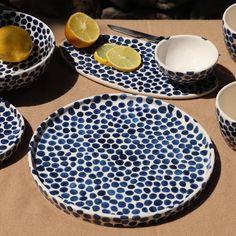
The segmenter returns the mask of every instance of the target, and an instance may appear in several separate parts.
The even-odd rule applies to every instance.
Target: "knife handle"
[[[156,39],[150,40],[149,41],[149,42],[153,43],[157,43],[156,44],[160,42],[160,41],[164,39],[168,39],[168,37],[160,36],[158,37],[154,38]]]

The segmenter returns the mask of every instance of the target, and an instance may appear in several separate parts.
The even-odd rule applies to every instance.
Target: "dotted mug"
[[[236,61],[236,3],[227,8],[224,13],[223,16],[223,28],[224,40],[227,48],[232,58]]]
[[[216,110],[218,123],[222,134],[226,142],[232,149],[236,151],[236,108],[235,104],[236,100],[236,81],[227,85],[221,89],[217,95],[216,100]]]

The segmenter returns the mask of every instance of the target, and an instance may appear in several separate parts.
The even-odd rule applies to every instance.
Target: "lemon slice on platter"
[[[120,71],[127,72],[133,71],[137,69],[141,64],[141,57],[139,53],[134,49],[128,46],[117,46],[112,48],[106,53],[106,57],[109,64],[110,65],[116,69]]]
[[[109,65],[106,55],[109,50],[113,48],[118,46],[118,45],[110,43],[105,43],[107,44],[104,44],[99,47],[98,47],[94,53],[94,59],[100,63],[105,65]]]

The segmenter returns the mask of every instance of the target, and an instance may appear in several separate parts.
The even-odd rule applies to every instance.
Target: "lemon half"
[[[98,38],[100,34],[100,30],[98,25],[95,20],[90,17],[87,15],[81,12],[77,12],[70,16],[66,24],[65,29],[65,35],[68,41],[76,47],[79,48],[84,48],[88,47],[94,43]]]
[[[28,32],[22,28],[17,26],[12,25],[8,25],[0,28],[0,59],[6,62],[20,62],[28,58],[32,50],[33,46],[31,38]]]

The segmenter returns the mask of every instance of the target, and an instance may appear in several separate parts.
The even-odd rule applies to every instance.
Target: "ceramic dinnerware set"
[[[78,49],[65,40],[60,46],[62,56],[78,73],[92,80],[128,93],[116,94],[103,94],[79,100],[59,109],[47,117],[35,131],[29,145],[28,161],[33,178],[43,195],[58,208],[71,215],[99,225],[131,227],[153,224],[180,211],[192,203],[206,186],[214,167],[215,153],[211,139],[201,125],[179,108],[161,100],[160,98],[183,99],[197,98],[211,92],[217,88],[218,81],[213,72],[219,54],[213,43],[203,37],[191,35],[178,35],[165,38],[157,44],[138,39],[121,37],[114,35],[101,35],[95,44],[85,49]],[[0,25],[14,24],[28,31],[34,44],[32,55],[25,61],[13,64],[0,61],[0,91],[8,91],[23,87],[31,83],[43,72],[51,58],[55,45],[55,40],[52,32],[46,24],[34,17],[21,12],[0,11]],[[142,66],[133,72],[121,72],[96,62],[93,57],[94,48],[107,42],[131,46],[139,52],[142,58]],[[20,143],[24,128],[24,119],[14,106],[1,99],[0,104],[0,162],[10,157]],[[216,113],[222,135],[232,149],[236,151],[236,110],[234,105],[236,98],[236,81],[222,88],[216,98]],[[223,29],[226,46],[234,61],[236,53],[236,3],[227,9],[223,16]]]

